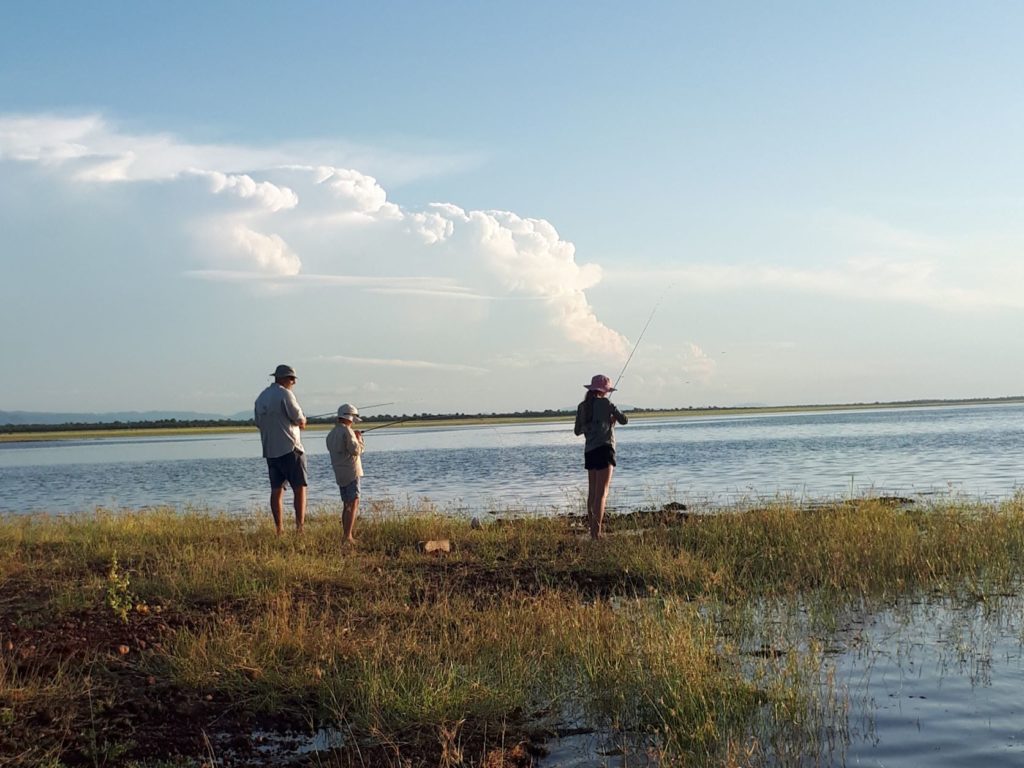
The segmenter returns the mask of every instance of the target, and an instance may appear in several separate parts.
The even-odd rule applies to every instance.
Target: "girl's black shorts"
[[[616,455],[614,447],[606,445],[584,453],[585,468],[589,470],[600,470],[610,467],[616,466]]]

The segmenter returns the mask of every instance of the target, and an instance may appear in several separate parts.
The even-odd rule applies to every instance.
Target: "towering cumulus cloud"
[[[602,279],[598,265],[577,263],[574,245],[561,239],[551,223],[505,211],[466,210],[451,204],[436,204],[414,211],[392,202],[377,179],[358,170],[319,162],[311,149],[272,150],[183,143],[171,136],[128,134],[93,115],[79,118],[33,117],[0,117],[0,163],[38,174],[52,185],[71,188],[95,200],[125,196],[124,189],[132,189],[131,218],[159,220],[162,227],[176,228],[183,242],[180,269],[202,277],[236,280],[241,285],[279,280],[344,284],[376,291],[411,292],[487,302],[514,302],[518,312],[541,318],[566,341],[585,351],[619,356],[629,347],[625,339],[598,319],[585,293]]]
[[[572,341],[588,349],[596,349],[613,354],[620,354],[627,348],[623,337],[600,322],[587,302],[584,291],[601,280],[600,268],[595,265],[580,265],[575,262],[575,245],[560,239],[554,227],[546,220],[524,219],[511,212],[497,211],[464,211],[454,205],[432,205],[429,215],[414,218],[421,237],[430,244],[451,242],[464,252],[475,255],[484,270],[495,278],[501,290],[513,294],[539,299],[547,309],[552,321]]]

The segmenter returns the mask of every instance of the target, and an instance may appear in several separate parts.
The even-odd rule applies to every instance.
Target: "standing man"
[[[339,407],[336,425],[327,436],[326,442],[332,465],[343,503],[343,543],[350,544],[355,542],[353,534],[359,504],[360,488],[360,479],[363,475],[361,456],[364,451],[363,432],[352,429],[353,421],[360,421],[357,408],[351,404],[345,403]]]
[[[303,530],[306,505],[307,476],[306,459],[300,438],[300,431],[306,427],[306,418],[295,396],[291,391],[296,382],[296,375],[293,368],[283,364],[278,366],[272,375],[276,381],[260,393],[255,402],[255,422],[260,431],[263,455],[267,461],[271,488],[270,503],[277,534],[283,534],[282,507],[284,485],[286,481],[292,487],[296,528],[300,534]]]

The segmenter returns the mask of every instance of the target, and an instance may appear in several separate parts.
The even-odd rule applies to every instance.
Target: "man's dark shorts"
[[[585,465],[586,470],[599,470],[616,466],[616,455],[614,447],[606,445],[584,453]]]
[[[294,450],[282,456],[267,459],[271,489],[281,488],[286,481],[293,488],[308,486],[305,454]]]
[[[360,481],[358,477],[350,483],[344,486],[339,486],[340,490],[340,494],[343,502],[351,502],[357,500],[360,496]]]

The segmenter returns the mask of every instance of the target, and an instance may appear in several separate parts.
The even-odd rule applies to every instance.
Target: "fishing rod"
[[[361,410],[368,410],[374,408],[386,406],[396,404],[393,402],[389,402],[385,403],[381,403],[372,405],[364,406]],[[325,418],[331,416],[336,415],[337,411],[332,411],[327,413],[311,416],[307,418],[312,419],[316,419]]]
[[[383,428],[392,426],[414,420],[420,417],[409,417],[394,421],[380,425],[374,426],[360,431],[365,433],[366,432],[372,431]]]
[[[650,324],[668,289],[666,290],[654,305],[648,318],[621,371],[612,387],[617,389],[618,384],[626,370]]]

